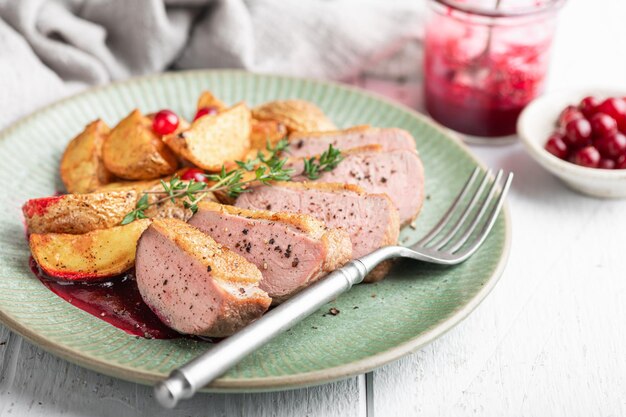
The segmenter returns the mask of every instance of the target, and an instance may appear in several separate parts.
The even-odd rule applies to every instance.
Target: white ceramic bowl
[[[611,170],[588,168],[576,165],[560,159],[546,151],[544,146],[549,136],[555,129],[555,123],[560,113],[569,104],[577,105],[584,96],[592,95],[601,99],[612,96],[625,97],[626,93],[622,91],[614,91],[606,89],[575,91],[558,91],[541,96],[530,103],[523,111],[518,119],[517,130],[522,142],[531,156],[546,169],[559,178],[574,190],[591,196],[605,198],[626,198],[626,170]]]

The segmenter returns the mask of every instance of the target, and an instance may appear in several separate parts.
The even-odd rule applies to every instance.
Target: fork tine
[[[495,223],[500,212],[513,179],[513,173],[509,173],[500,195],[487,220],[485,223],[481,232],[477,239],[463,252],[459,254],[458,262],[462,262],[474,254],[484,241],[489,234]]]
[[[501,169],[493,183],[488,195],[475,218],[467,229],[457,242],[447,250],[449,253],[455,253],[467,242],[474,231],[483,218],[488,208],[494,200],[494,196],[497,190],[503,172]],[[487,223],[495,221],[496,216],[499,211],[512,180],[512,174],[509,174],[499,194],[496,199],[496,204],[490,214]],[[474,250],[478,248],[484,239],[482,235],[485,231],[485,228],[482,229],[480,237],[476,240],[480,242]],[[491,228],[491,225],[486,231],[489,232]]]
[[[454,253],[460,249],[465,244],[480,222],[488,208],[493,201],[494,194],[497,190],[499,182],[503,174],[503,170],[499,170],[488,192],[486,197],[479,208],[478,212],[460,237],[453,242],[446,250],[445,252]]]
[[[464,198],[471,187],[478,174],[480,170],[479,167],[476,167],[468,179],[466,183],[462,189],[444,215],[436,225],[419,241],[415,245],[420,245],[421,246],[428,242],[442,230],[445,226],[453,213],[456,209],[459,204]]]
[[[491,178],[491,172],[489,169],[485,174],[481,183],[471,200],[467,205],[453,227],[436,243],[429,248],[434,249],[440,249],[450,242],[451,239],[456,235],[460,228],[464,225],[466,220],[482,195]],[[499,175],[501,175],[500,171]]]

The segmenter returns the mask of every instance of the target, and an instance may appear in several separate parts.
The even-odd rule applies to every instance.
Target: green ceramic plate
[[[28,199],[50,195],[61,188],[58,177],[59,158],[67,142],[81,130],[87,122],[99,117],[112,126],[135,107],[148,112],[168,107],[190,119],[193,115],[197,95],[207,88],[230,104],[244,99],[251,105],[278,98],[300,98],[314,101],[341,127],[362,124],[402,127],[413,134],[425,166],[427,198],[415,230],[408,228],[402,232],[404,241],[410,243],[432,226],[478,162],[456,139],[421,115],[384,99],[359,90],[325,82],[231,71],[201,71],[174,73],[132,80],[91,90],[49,106],[21,120],[0,135],[0,178],[5,189],[2,193],[0,275],[0,321],[43,348],[70,361],[106,374],[141,383],[153,383],[209,347],[209,343],[186,340],[151,340],[137,339],[74,307],[49,291],[31,274],[28,263],[29,251],[24,235],[20,206]],[[365,372],[414,351],[442,334],[468,315],[488,293],[503,270],[508,253],[510,233],[508,215],[504,212],[481,250],[464,264],[450,269],[409,262],[400,262],[387,279],[377,284],[360,285],[246,359],[211,386],[210,390],[233,391],[277,390],[324,383]],[[323,315],[332,305],[342,311],[338,316]]]

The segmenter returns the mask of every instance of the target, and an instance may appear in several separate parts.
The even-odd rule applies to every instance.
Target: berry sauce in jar
[[[558,0],[535,0],[523,7],[519,1],[507,0],[480,1],[476,0],[430,0],[430,13],[426,28],[424,68],[425,102],[427,111],[435,120],[452,129],[468,135],[485,138],[504,137],[515,133],[517,119],[522,109],[543,90],[548,66],[549,52],[554,30],[555,12],[562,2]]]

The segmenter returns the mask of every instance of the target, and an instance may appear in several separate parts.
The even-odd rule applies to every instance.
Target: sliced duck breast
[[[236,201],[236,206],[248,209],[268,209],[280,212],[296,212],[310,215],[324,222],[328,227],[341,228],[349,234],[352,244],[352,257],[358,258],[370,253],[381,247],[398,243],[399,223],[398,211],[386,194],[368,194],[358,186],[346,184],[306,182],[283,182],[265,186],[255,187],[252,192],[242,194]],[[377,268],[365,278],[367,283],[382,279],[389,269],[390,262]]]
[[[271,300],[259,287],[262,276],[259,269],[239,255],[216,243],[211,237],[180,220],[174,219],[156,219],[141,237],[138,243],[136,257],[136,279],[141,296],[146,303],[166,325],[179,332],[194,335],[214,337],[224,337],[232,334],[261,316],[269,307]]]
[[[342,151],[343,159],[332,171],[322,172],[316,182],[350,184],[358,186],[370,194],[387,194],[399,211],[400,222],[401,226],[408,224],[414,220],[421,209],[424,198],[424,172],[422,163],[417,152],[408,150],[382,151],[380,146],[371,145],[363,147]],[[303,158],[294,158],[290,163],[295,172],[303,172]],[[306,181],[307,179],[304,175],[294,176],[294,181]]]
[[[279,182],[271,185],[255,187],[251,192],[242,194],[234,204],[238,207],[254,210],[267,210],[307,214],[325,223],[327,227],[344,229],[349,233],[352,243],[352,256],[357,258],[367,254],[383,246],[397,243],[399,232],[399,223],[398,212],[390,198],[384,194],[369,194],[358,186],[346,184],[309,182]]]
[[[291,213],[275,213],[264,210],[250,210],[208,202],[201,202],[195,215],[190,219],[189,223],[201,230],[223,245],[240,254],[260,269],[263,275],[260,288],[267,292],[275,303],[281,302],[309,285],[327,273],[341,266],[351,259],[352,248],[349,236],[346,232],[335,229],[327,229],[323,223],[309,216]]]
[[[289,151],[293,157],[318,155],[327,150],[330,145],[338,149],[349,149],[369,145],[380,145],[382,151],[403,150],[416,151],[415,141],[411,134],[403,129],[395,128],[375,128],[367,126],[361,126],[343,130],[326,132],[294,132],[289,137],[290,146]]]

